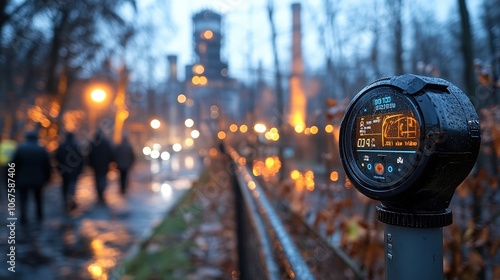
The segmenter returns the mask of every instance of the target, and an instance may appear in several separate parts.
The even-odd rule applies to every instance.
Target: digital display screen
[[[416,120],[411,111],[404,111],[400,112],[393,112],[385,114],[362,116],[356,118],[356,149],[388,149],[403,150],[405,149],[414,150],[418,148],[420,134],[418,121]]]
[[[383,183],[392,184],[403,178],[414,166],[417,157],[417,153],[420,143],[420,127],[419,118],[415,112],[415,108],[409,100],[403,96],[388,92],[379,91],[379,93],[360,99],[359,106],[356,106],[358,111],[355,119],[352,144],[357,165],[366,177],[379,183]]]

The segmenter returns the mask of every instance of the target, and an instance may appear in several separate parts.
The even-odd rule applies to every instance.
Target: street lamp
[[[96,127],[98,120],[98,116],[100,109],[102,109],[107,101],[107,91],[101,87],[93,87],[95,88],[91,89],[88,95],[87,103],[89,107],[89,129],[90,131],[94,131]]]
[[[185,120],[185,125],[188,129],[189,128],[193,127],[194,123],[194,120],[189,118]]]
[[[155,130],[159,128],[161,124],[161,123],[158,119],[155,119],[151,120],[150,124],[151,128],[155,129]]]
[[[105,91],[102,89],[99,88],[97,89],[92,90],[90,94],[91,100],[97,103],[101,103],[105,100],[107,95]]]

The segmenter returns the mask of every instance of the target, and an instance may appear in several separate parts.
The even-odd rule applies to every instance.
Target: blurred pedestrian
[[[97,129],[93,139],[90,144],[90,148],[88,158],[89,165],[93,169],[94,173],[94,177],[96,190],[99,202],[104,202],[104,193],[107,186],[107,174],[109,170],[110,164],[114,159],[114,154],[112,146],[110,142],[106,137],[103,131],[99,128]]]
[[[38,144],[38,135],[37,131],[28,131],[25,136],[26,140],[18,146],[13,156],[12,162],[15,164],[15,172],[16,192],[19,196],[19,206],[21,223],[27,223],[27,208],[29,196],[34,195],[36,207],[36,214],[38,221],[43,221],[43,216],[42,191],[44,186],[49,182],[51,174],[51,168],[49,155],[45,148]]]
[[[12,158],[16,148],[16,142],[8,137],[6,134],[3,134],[0,143],[0,197],[5,193],[7,193],[8,179],[8,164],[12,162]]]
[[[65,210],[74,210],[77,206],[75,199],[75,195],[78,176],[79,176],[83,169],[84,160],[73,132],[67,132],[64,141],[62,141],[56,151],[55,158],[57,162],[57,169],[62,178],[62,196]]]
[[[131,144],[127,137],[123,135],[121,143],[119,143],[115,149],[115,159],[120,175],[120,193],[125,194],[127,189],[128,183],[128,178],[129,172],[133,165],[135,161],[135,155]]]

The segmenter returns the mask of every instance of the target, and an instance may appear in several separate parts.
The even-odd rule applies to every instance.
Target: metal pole
[[[443,231],[441,227],[437,228],[418,228],[404,227],[387,224],[384,239],[385,247],[386,279],[389,280],[403,279],[408,280],[419,280],[423,279],[430,280],[440,280],[444,279],[443,272],[443,253],[442,249],[443,235]]]

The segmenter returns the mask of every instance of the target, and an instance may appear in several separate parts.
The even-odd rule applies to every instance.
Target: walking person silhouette
[[[27,213],[28,197],[34,194],[36,215],[39,222],[43,221],[43,208],[42,191],[44,186],[49,182],[51,175],[51,168],[49,155],[45,148],[38,144],[38,131],[30,131],[25,133],[25,141],[19,145],[15,152],[12,160],[15,165],[15,179],[20,201],[20,219],[22,224],[26,224],[27,220]]]
[[[88,161],[90,166],[94,172],[94,176],[95,184],[98,200],[99,202],[103,203],[105,202],[104,193],[107,186],[107,174],[110,168],[110,164],[114,159],[114,155],[112,146],[110,142],[106,137],[103,131],[99,127],[95,134],[93,139],[90,144],[90,149],[88,157]]]
[[[118,144],[115,149],[115,159],[120,175],[120,190],[121,194],[125,194],[127,190],[128,186],[128,182],[129,172],[134,163],[135,159],[135,155],[131,144],[127,137],[123,135],[121,143]]]
[[[62,195],[65,211],[76,209],[77,205],[75,199],[75,195],[78,178],[83,169],[84,158],[81,153],[73,132],[67,132],[64,141],[62,141],[56,151],[55,158],[58,164],[57,169],[62,178]]]

